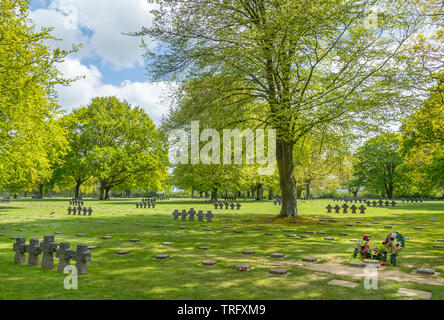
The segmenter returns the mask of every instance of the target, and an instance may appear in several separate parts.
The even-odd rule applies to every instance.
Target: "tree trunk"
[[[213,189],[211,192],[211,200],[216,201],[218,200],[218,191],[217,189]]]
[[[43,197],[43,183],[42,183],[38,185],[38,189],[37,196],[38,199],[42,199]]]
[[[303,189],[303,186],[299,185],[297,186],[296,187],[296,196],[299,198],[301,198]]]
[[[296,217],[298,214],[297,208],[296,187],[296,182],[294,176],[293,148],[294,144],[290,142],[281,141],[277,140],[276,155],[279,171],[280,186],[281,190],[282,199],[282,203],[280,215],[287,217]]]
[[[111,189],[108,185],[106,188],[105,186],[105,196],[104,200],[110,200],[110,195],[109,193]]]
[[[260,184],[257,186],[256,193],[256,200],[259,201],[263,200],[263,186],[264,185]]]
[[[105,192],[105,184],[103,181],[100,183],[99,196],[99,200],[104,200],[105,198],[104,194]]]
[[[14,199],[17,199],[18,198],[18,194],[16,193],[14,193]]]
[[[306,198],[307,200],[310,199],[311,194],[310,191],[310,182],[307,182],[305,186],[306,192]]]
[[[271,187],[269,190],[268,196],[268,200],[273,200],[273,190]]]
[[[74,194],[75,199],[78,199],[79,197],[80,189],[81,183],[82,185],[82,181],[83,180],[79,179],[76,181],[75,192],[75,196]]]

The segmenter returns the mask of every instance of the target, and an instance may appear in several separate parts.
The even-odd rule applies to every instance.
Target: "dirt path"
[[[410,274],[402,272],[395,270],[389,270],[379,269],[378,274],[378,280],[389,280],[401,282],[414,282],[423,284],[432,285],[444,286],[444,279],[437,276],[425,276],[414,274]],[[329,263],[318,264],[314,263],[300,263],[299,266],[313,271],[330,273],[342,276],[348,276],[356,278],[364,278],[367,276],[364,272],[364,268],[354,267],[339,264]]]

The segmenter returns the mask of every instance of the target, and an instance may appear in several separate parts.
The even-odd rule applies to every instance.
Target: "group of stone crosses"
[[[275,204],[273,205],[282,205],[282,200],[280,198],[276,198],[273,203]]]
[[[363,214],[365,214],[365,210],[368,209],[363,205],[362,205],[358,208],[357,206],[353,204],[352,206],[347,205],[347,203],[344,203],[342,206],[336,205],[333,208],[330,204],[325,208],[327,209],[327,213],[332,213],[332,209],[336,211],[334,212],[339,215],[341,208],[342,207],[344,215],[348,213],[348,209],[351,209],[351,213],[355,214],[357,213],[356,210],[357,210],[361,211],[358,213]]]
[[[387,199],[385,202],[381,199],[379,201],[375,201],[375,200],[371,202],[372,201],[366,201],[367,206],[371,207],[369,206],[377,207],[379,203],[379,207],[383,207],[385,203],[386,208],[387,207],[391,205],[393,206],[391,207],[395,207],[396,203],[393,199],[390,203]]]
[[[136,203],[136,208],[155,208],[156,204],[156,199],[142,199],[142,202],[140,202]]]
[[[202,210],[198,210],[197,214],[193,207],[191,208],[188,213],[186,210],[182,210],[181,214],[178,210],[176,210],[172,213],[174,220],[178,220],[179,216],[181,216],[181,221],[186,221],[188,215],[189,221],[195,221],[195,216],[197,216],[199,222],[203,222],[205,217],[207,218],[207,222],[212,222],[212,217],[213,219],[214,215],[211,211],[207,211],[205,215]]]
[[[83,200],[81,199],[76,199],[74,198],[70,200],[70,206],[83,206],[84,204]]]
[[[28,245],[24,237],[17,237],[13,247],[15,253],[14,264],[26,264],[26,253],[28,253],[28,266],[39,266],[39,256],[43,253],[41,268],[47,270],[54,270],[54,254],[59,260],[57,272],[61,273],[65,273],[65,268],[70,265],[70,259],[77,261],[76,262],[77,275],[84,275],[88,274],[87,266],[87,262],[91,261],[91,254],[88,250],[88,246],[84,244],[78,244],[75,251],[70,248],[70,243],[66,242],[56,243],[54,235],[45,235],[43,242],[39,243],[39,239],[31,238]]]
[[[242,205],[238,202],[237,204],[235,204],[232,202],[230,203],[226,201],[224,202],[215,202],[214,204],[214,208],[217,209],[223,209],[225,205],[225,209],[229,209],[233,210],[236,207],[239,211]]]
[[[1,199],[0,202],[3,203],[10,203],[11,202],[10,197],[5,197]]]
[[[87,208],[88,207],[84,207],[78,206],[80,207],[75,207],[71,208],[70,206],[67,210],[68,210],[68,215],[76,215],[91,216],[93,212],[93,210],[91,207]]]
[[[412,203],[414,202],[416,203],[419,202],[421,203],[426,200],[422,198],[402,198],[397,200],[402,200],[402,202],[408,202],[406,203],[410,202]]]

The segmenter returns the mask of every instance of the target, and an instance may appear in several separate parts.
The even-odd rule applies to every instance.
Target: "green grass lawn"
[[[13,200],[11,204],[0,204],[0,257],[0,299],[255,299],[414,299],[395,294],[400,287],[432,292],[432,299],[444,299],[444,287],[409,282],[379,281],[377,290],[366,290],[361,280],[308,270],[295,265],[303,256],[313,256],[322,260],[318,263],[331,262],[349,264],[355,244],[349,240],[370,233],[379,244],[390,231],[398,231],[413,239],[407,241],[406,249],[399,258],[399,270],[409,273],[420,267],[432,267],[444,277],[444,249],[432,247],[444,235],[444,202],[400,203],[394,208],[368,208],[367,214],[326,214],[325,206],[334,201],[320,200],[299,202],[300,219],[275,219],[280,209],[269,201],[258,202],[252,201],[243,202],[241,210],[217,210],[199,200],[179,200],[159,201],[155,209],[136,209],[136,199],[122,199],[105,202],[87,199],[84,205],[95,209],[92,217],[67,215],[68,199],[46,200]],[[79,277],[79,290],[65,290],[63,284],[65,275],[24,265],[15,265],[11,237],[24,236],[28,244],[31,237],[43,239],[43,235],[64,231],[64,235],[56,235],[56,242],[69,241],[72,248],[81,243],[100,247],[92,251],[92,260],[88,265],[89,275]],[[216,214],[212,223],[174,221],[171,214],[174,209],[188,210],[192,207],[196,210],[211,210]],[[359,286],[353,289],[326,285],[332,278],[358,282]],[[301,235],[306,231],[326,232],[326,235],[314,234],[307,239],[285,237],[289,233]],[[267,270],[274,267],[285,268],[291,273],[285,277],[270,275]],[[255,269],[243,273],[232,267],[236,264],[251,264]],[[220,261],[215,267],[200,266],[201,261],[209,259]],[[268,256],[276,251],[287,255],[282,259],[273,259]],[[156,261],[155,255],[169,253],[170,259]],[[120,250],[132,250],[130,254],[121,257],[114,253]],[[321,218],[334,218],[337,222],[317,223]],[[256,255],[242,255],[243,249],[256,251]],[[324,241],[324,236],[334,236],[336,241]],[[356,221],[364,221],[349,228],[345,225]],[[199,250],[198,246],[211,246],[207,251]],[[134,238],[142,240],[136,244],[127,241]],[[162,246],[161,242],[173,242],[172,246]],[[368,229],[363,225],[381,222]],[[423,230],[412,229],[424,223]],[[392,225],[394,229],[386,229],[383,225]],[[349,236],[339,236],[340,232],[347,232]],[[113,237],[106,240],[100,238],[106,235]],[[83,237],[75,237],[80,233],[87,234]],[[56,213],[51,217],[50,212],[55,209]],[[242,234],[233,232],[242,229]],[[271,237],[264,233],[275,233]],[[274,222],[267,222],[272,216]],[[214,231],[205,231],[209,227]]]

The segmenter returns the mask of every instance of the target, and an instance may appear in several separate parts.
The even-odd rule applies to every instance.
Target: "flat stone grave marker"
[[[200,246],[199,249],[204,250],[208,250],[211,248],[208,246]]]
[[[333,237],[324,237],[324,240],[333,241],[336,239]]]
[[[213,266],[217,264],[219,262],[215,260],[206,260],[204,261],[200,264],[207,266]]]
[[[362,262],[351,262],[350,261],[349,266],[354,267],[363,267],[366,265]]]
[[[163,242],[162,245],[167,246],[169,246],[173,244],[172,242]]]
[[[417,273],[425,275],[433,275],[435,274],[435,270],[428,268],[420,268],[416,270]]]
[[[226,229],[232,229],[234,227],[230,226],[225,226]]]
[[[248,271],[252,269],[252,266],[250,265],[245,264],[241,264],[239,265],[235,265],[234,268],[240,271]]]
[[[78,237],[82,237],[86,235],[87,234],[78,234],[76,236]]]
[[[334,279],[330,281],[326,284],[331,285],[339,286],[343,287],[354,288],[358,286],[358,283],[347,281]]]
[[[421,227],[413,227],[413,229],[418,230],[423,230],[423,228]]]
[[[358,239],[351,239],[348,241],[353,242],[357,242],[360,240]]]
[[[340,236],[347,236],[350,234],[346,233],[339,233]]]
[[[118,251],[114,254],[121,255],[126,255],[132,252],[128,250],[120,250],[122,251]]]
[[[187,228],[183,227],[180,227],[181,228],[178,228],[182,230]]]
[[[242,254],[248,255],[252,255],[256,253],[257,252],[249,250],[246,250],[242,251]]]
[[[294,234],[287,234],[286,237],[293,238],[298,238],[298,235]]]
[[[234,233],[242,233],[242,230],[234,230]]]
[[[55,234],[62,235],[60,234],[64,234],[64,232],[55,232]]]
[[[346,226],[350,226],[350,227],[355,225],[353,224],[346,224]]]
[[[135,243],[140,241],[140,239],[130,239],[129,242]]]
[[[305,233],[313,234],[316,232],[312,231],[305,231]]]
[[[410,297],[417,297],[425,299],[429,299],[432,297],[432,293],[430,292],[418,290],[409,289],[405,288],[401,288],[397,291],[397,295],[398,294]]]
[[[169,258],[171,256],[168,254],[160,254],[159,256],[158,254],[155,258],[159,260],[161,260]]]
[[[285,254],[281,253],[274,253],[270,254],[270,257],[273,258],[284,258],[285,256]]]
[[[444,245],[436,244],[433,246],[436,248],[444,248]]]
[[[299,237],[304,238],[306,238],[307,239],[312,237],[308,235],[302,235]]]
[[[385,225],[384,228],[393,228],[393,226],[389,225]]]
[[[302,261],[307,262],[317,262],[318,260],[317,258],[313,257],[304,257],[303,256]]]
[[[437,241],[442,242],[444,242],[444,239],[437,239]]]
[[[286,269],[274,268],[269,270],[269,274],[277,275],[281,276],[285,276],[289,274],[289,273]]]
[[[100,238],[105,239],[110,239],[113,237],[111,236],[103,236]]]
[[[412,240],[412,238],[410,237],[405,237],[405,240]]]
[[[204,229],[204,231],[208,231],[209,232],[214,230],[209,228],[208,229]]]
[[[272,236],[275,234],[273,233],[267,233],[264,235],[268,236]]]
[[[88,246],[87,249],[90,250],[98,249],[100,247],[96,246]]]
[[[364,223],[361,221],[356,221],[355,223],[360,224]]]

